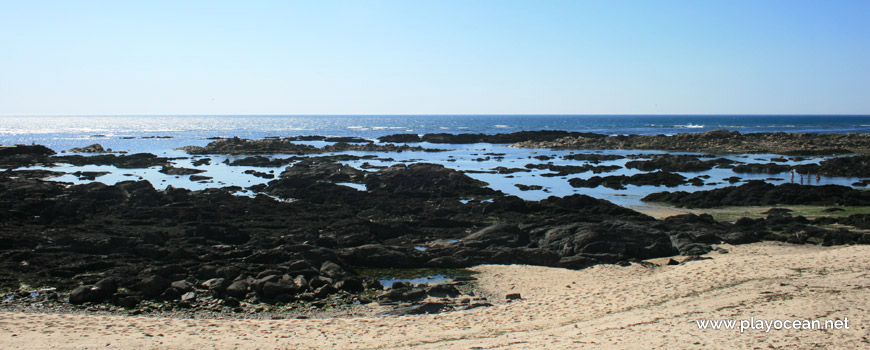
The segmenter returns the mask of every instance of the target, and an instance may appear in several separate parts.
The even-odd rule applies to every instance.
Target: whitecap
[[[674,127],[679,128],[704,128],[705,126],[706,125],[701,125],[690,123],[689,124],[683,125],[674,125]]]

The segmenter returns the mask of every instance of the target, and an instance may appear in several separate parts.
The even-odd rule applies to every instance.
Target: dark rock
[[[774,205],[870,205],[870,192],[856,190],[848,187],[833,185],[815,186],[792,184],[772,185],[762,181],[752,180],[738,187],[730,187],[690,193],[684,192],[662,192],[650,194],[641,200],[649,202],[669,202],[681,207],[708,208],[722,206],[751,206]]]
[[[97,296],[99,302],[110,298],[118,291],[118,286],[116,278],[112,277],[101,279],[101,280],[94,284],[92,291],[96,293],[96,298]]]
[[[520,293],[510,293],[505,296],[505,299],[509,301],[517,300],[521,300],[522,298]]]
[[[69,303],[79,305],[88,302],[96,302],[101,301],[99,297],[97,292],[92,288],[93,286],[84,285],[76,288],[70,292],[69,299]]]
[[[668,172],[693,172],[706,171],[718,166],[729,166],[735,162],[724,158],[705,161],[700,159],[696,156],[690,155],[676,155],[664,154],[662,155],[655,155],[649,160],[640,160],[630,161],[625,164],[626,168],[632,168],[644,171],[662,170]]]
[[[625,189],[625,185],[645,186],[644,185],[675,187],[687,183],[686,178],[678,174],[665,172],[655,172],[653,173],[644,173],[627,176],[623,175],[602,177],[597,176],[587,179],[573,178],[569,180],[569,184],[574,187],[587,187],[592,188],[602,186],[614,189]]]
[[[592,163],[599,163],[602,161],[609,161],[623,159],[625,158],[625,156],[617,155],[607,155],[591,153],[582,153],[578,154],[571,154],[561,157],[567,160],[588,161]]]
[[[349,277],[335,284],[335,288],[341,290],[346,291],[352,293],[358,293],[363,292],[365,288],[363,284],[362,280],[356,277]]]
[[[343,250],[339,253],[341,257],[351,265],[375,267],[385,267],[401,266],[410,267],[419,265],[420,260],[415,258],[407,251],[402,251],[389,248],[383,245],[375,244],[370,244]]]
[[[274,299],[279,296],[284,295],[291,296],[297,294],[300,290],[300,286],[297,286],[293,281],[282,279],[276,279],[267,282],[263,284],[262,291],[262,295],[267,299]]]
[[[791,215],[792,210],[791,209],[783,208],[771,208],[766,211],[760,213],[763,213],[761,214],[776,215]]]
[[[185,293],[193,290],[193,284],[185,280],[179,280],[171,283],[170,287],[182,293]]]
[[[202,283],[201,286],[209,290],[220,294],[224,293],[225,289],[229,284],[228,280],[224,278],[212,278]]]
[[[399,146],[391,144],[352,143],[340,142],[319,148],[309,145],[295,143],[300,138],[279,138],[273,139],[251,140],[234,137],[234,138],[214,140],[204,147],[194,146],[182,147],[178,149],[193,154],[218,154],[237,155],[252,154],[295,154],[299,155],[325,153],[332,153],[350,151],[375,152],[431,151],[441,151],[403,145]]]
[[[139,153],[130,155],[123,155],[105,154],[89,156],[76,155],[56,156],[49,159],[57,163],[66,163],[78,166],[91,165],[112,165],[117,167],[126,169],[141,168],[146,168],[156,166],[169,166],[169,158],[156,157],[156,155],[145,153]]]
[[[134,309],[140,302],[140,298],[135,296],[126,295],[122,295],[117,297],[112,303],[116,305],[122,307],[126,309]]]
[[[428,198],[433,197],[438,198],[442,197],[455,198],[479,195],[492,195],[496,192],[486,187],[485,183],[471,178],[461,172],[446,168],[441,165],[425,163],[417,163],[409,165],[398,164],[379,171],[376,176],[367,176],[365,182],[369,191],[390,193],[399,195]]]
[[[170,301],[175,300],[179,300],[182,296],[182,292],[174,288],[167,288],[159,297],[160,299]]]
[[[682,133],[674,135],[624,135],[591,137],[587,136],[568,136],[550,141],[527,141],[516,143],[515,147],[583,150],[596,149],[609,149],[658,150],[692,152],[702,152],[715,154],[742,153],[768,153],[798,155],[819,155],[842,154],[856,152],[867,153],[867,146],[870,142],[870,136],[866,133],[852,133],[848,134],[832,133],[823,134],[809,133],[750,133],[742,134],[736,131],[722,130],[713,130],[701,133]]]
[[[334,281],[330,278],[323,276],[316,276],[310,280],[308,285],[311,290],[313,290],[317,289],[322,286],[327,285],[332,285]]]
[[[94,144],[81,148],[72,148],[67,151],[69,153],[111,153],[112,151],[111,149],[105,150],[102,145],[98,144]]]
[[[819,174],[824,176],[841,177],[863,177],[870,173],[870,155],[859,155],[861,156],[831,158],[821,161],[818,166],[812,164],[801,166],[794,166],[799,173],[806,174]]]
[[[246,174],[254,175],[254,176],[266,179],[270,179],[275,178],[275,175],[273,174],[251,170],[247,170],[243,172]]]
[[[537,190],[539,190],[543,189],[543,186],[537,185],[531,185],[515,184],[516,187],[522,191]]]
[[[421,137],[414,134],[398,134],[385,136],[378,139],[381,142],[392,142],[413,143],[420,142],[439,143],[456,144],[489,143],[497,144],[504,143],[513,143],[527,141],[534,141],[536,142],[557,140],[564,137],[605,137],[603,135],[588,133],[570,132],[554,130],[543,130],[541,131],[525,131],[503,134],[448,134],[444,133],[426,134]]]
[[[732,170],[737,173],[756,173],[775,174],[787,172],[792,168],[788,166],[780,164],[773,163],[761,164],[753,163],[751,164],[743,164],[735,166]]]
[[[170,165],[164,165],[159,172],[169,175],[188,175],[201,173],[206,171],[200,169],[180,168],[174,167]]]
[[[498,223],[489,226],[481,230],[464,237],[461,241],[464,246],[476,246],[480,247],[495,246],[515,247],[522,246],[529,244],[529,238],[528,233],[520,230],[516,225],[504,223]]]
[[[321,299],[325,298],[330,295],[335,293],[338,291],[334,286],[330,285],[324,285],[315,289],[313,293],[314,294],[316,298]]]
[[[439,284],[426,288],[425,293],[431,297],[442,298],[446,298],[448,297],[453,298],[457,297],[462,294],[454,285],[450,284]]]
[[[442,312],[450,308],[444,303],[438,302],[428,302],[403,308],[396,309],[392,314],[397,315],[411,315],[430,314],[434,314]]]
[[[376,298],[379,300],[383,300],[395,302],[403,301],[404,302],[408,302],[419,301],[425,299],[427,295],[425,290],[421,288],[395,288],[396,287],[392,288],[383,293],[379,294]]]
[[[233,282],[225,289],[224,293],[228,296],[237,298],[242,299],[247,295],[248,290],[248,286],[245,280],[239,280]]]
[[[160,296],[171,284],[170,280],[160,276],[152,275],[141,280],[139,287],[142,294],[146,297],[152,298]]]
[[[325,261],[321,266],[320,270],[320,274],[333,278],[339,278],[348,274],[342,267],[335,263],[331,261]]]

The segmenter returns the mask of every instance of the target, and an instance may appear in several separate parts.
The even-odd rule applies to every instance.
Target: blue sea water
[[[43,144],[59,152],[96,143],[116,151],[147,152],[170,157],[178,157],[174,166],[193,168],[192,158],[174,148],[190,145],[206,145],[210,138],[236,136],[253,139],[304,135],[355,136],[371,139],[395,133],[480,133],[491,134],[530,130],[562,130],[600,133],[609,135],[624,134],[652,135],[702,132],[717,129],[737,130],[743,133],[764,132],[794,132],[829,133],[870,132],[870,116],[527,116],[498,116],[150,116],[0,117],[0,144]],[[489,144],[453,145],[423,143],[423,147],[449,149],[445,152],[376,153],[381,160],[360,160],[344,162],[360,169],[365,162],[375,166],[389,166],[399,163],[429,162],[468,172],[469,176],[488,183],[491,188],[529,200],[580,193],[631,207],[646,206],[639,199],[650,193],[662,191],[695,191],[729,186],[727,178],[737,176],[745,180],[758,179],[777,184],[792,181],[789,174],[737,174],[728,169],[716,168],[708,171],[679,173],[687,178],[708,175],[705,186],[684,185],[672,188],[653,186],[628,186],[624,191],[605,188],[572,188],[567,179],[614,175],[633,175],[640,171],[624,168],[614,172],[599,174],[585,173],[559,177],[541,176],[550,171],[537,169],[511,174],[480,173],[499,167],[522,168],[529,164],[583,165],[582,161],[565,160],[561,157],[573,152],[589,152],[621,155],[663,153],[654,151],[619,150],[559,151],[536,149],[521,149]],[[159,168],[135,169],[119,169],[109,166],[60,166],[49,169],[69,173],[52,180],[74,183],[87,183],[70,174],[76,171],[106,171],[107,175],[97,177],[96,181],[111,184],[128,180],[148,180],[157,188],[175,187],[195,190],[234,185],[245,187],[270,181],[243,172],[250,170],[279,174],[283,169],[273,168],[230,166],[223,163],[238,156],[210,155],[212,164],[196,167],[206,171],[203,175],[213,177],[211,181],[191,181],[190,176],[176,176],[159,173]],[[860,179],[801,176],[793,181],[816,185],[833,184],[850,185]],[[775,155],[754,154],[725,156],[744,163],[768,163]],[[817,163],[825,157],[789,161],[784,164]],[[542,190],[520,191],[516,184],[543,186]],[[627,158],[598,164],[624,166]],[[534,159],[540,155],[552,156],[549,160]],[[346,184],[360,190],[365,190],[363,185]],[[239,195],[256,195],[243,189]],[[368,155],[364,151],[345,154]]]
[[[330,136],[356,136],[373,139],[385,135],[400,133],[480,133],[489,134],[531,130],[560,130],[590,132],[612,135],[617,134],[636,134],[645,135],[702,132],[717,129],[735,130],[743,133],[766,132],[800,132],[823,133],[870,132],[870,116],[742,116],[684,115],[664,116],[616,115],[484,115],[366,116],[90,116],[0,117],[0,144],[42,144],[58,150],[84,146],[98,141],[105,146],[132,151],[152,152],[184,146],[206,144],[209,137],[226,137],[261,138],[275,136],[315,135]],[[170,138],[142,138],[152,136],[169,136]]]

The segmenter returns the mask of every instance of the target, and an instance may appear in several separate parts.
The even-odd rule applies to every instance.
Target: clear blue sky
[[[0,0],[0,115],[131,114],[792,114],[870,114],[870,1],[759,1],[485,1],[475,0],[453,1],[15,1]]]

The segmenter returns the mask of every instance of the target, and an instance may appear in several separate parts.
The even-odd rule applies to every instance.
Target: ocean
[[[356,136],[373,139],[385,135],[400,133],[478,133],[491,134],[530,130],[561,130],[599,133],[608,135],[623,134],[656,135],[689,132],[702,132],[717,129],[735,130],[744,133],[767,132],[796,132],[825,133],[870,132],[870,116],[808,116],[800,115],[754,116],[671,115],[651,116],[629,115],[478,115],[375,116],[360,115],[356,116],[80,116],[0,117],[0,144],[43,144],[58,151],[87,145],[97,140],[105,146],[133,151],[151,152],[188,145],[202,145],[211,137],[238,137],[256,139],[275,136],[316,135],[329,136]],[[146,138],[155,136],[172,138]]]
[[[599,133],[608,135],[627,134],[651,135],[702,132],[717,129],[735,130],[742,133],[771,132],[841,133],[870,132],[870,116],[554,116],[550,115],[496,116],[452,116],[144,116],[0,117],[0,144],[42,144],[59,152],[98,143],[106,148],[131,153],[145,152],[179,159],[173,161],[174,166],[191,168],[195,159],[175,148],[191,145],[204,146],[215,137],[239,137],[252,139],[306,135],[337,136],[356,136],[371,139],[396,133],[507,133],[526,130],[561,130]],[[377,153],[379,158],[343,162],[361,169],[364,162],[371,166],[390,166],[400,163],[429,162],[464,171],[470,176],[487,183],[491,188],[529,200],[580,193],[630,207],[643,207],[642,196],[659,191],[695,191],[731,186],[727,179],[737,175],[742,181],[761,180],[776,184],[792,181],[788,174],[737,174],[728,169],[715,168],[709,171],[679,173],[687,178],[703,176],[707,179],[703,186],[683,185],[671,188],[656,186],[629,186],[623,191],[603,187],[575,188],[568,185],[568,178],[616,175],[632,176],[642,171],[626,168],[603,174],[582,173],[559,177],[541,176],[550,171],[538,169],[505,175],[491,172],[496,167],[523,168],[531,164],[583,165],[579,162],[561,158],[572,152],[535,149],[519,149],[501,145],[483,144],[455,145],[422,143],[422,147],[448,149],[444,152]],[[214,178],[207,181],[192,181],[189,176],[166,175],[158,172],[159,168],[121,169],[109,166],[83,166],[61,165],[53,168],[33,167],[28,169],[46,169],[68,173],[50,180],[79,184],[94,181],[110,184],[130,180],[147,180],[157,189],[170,186],[194,190],[231,186],[247,187],[270,181],[244,172],[250,170],[279,174],[282,169],[258,167],[230,166],[225,163],[241,156],[210,155],[211,164],[197,167],[207,172],[200,174]],[[815,185],[835,184],[848,186],[861,179],[823,177],[819,179],[807,177],[805,183]],[[725,157],[744,163],[766,163],[779,156],[765,154],[735,155]],[[672,153],[676,152],[625,150],[596,150],[588,152],[618,155]],[[107,172],[93,180],[83,180],[71,174],[77,171]],[[826,157],[815,157],[807,159],[793,159],[783,163],[787,165],[817,163]],[[620,159],[596,164],[624,166],[628,159]],[[538,185],[541,189],[524,191],[515,185]],[[240,190],[239,195],[257,195],[249,190]],[[356,155],[371,155],[365,152],[343,152]],[[363,185],[345,184],[364,191]],[[324,141],[308,142],[321,147]],[[290,155],[270,155],[276,159]],[[546,161],[534,157],[547,156]]]

